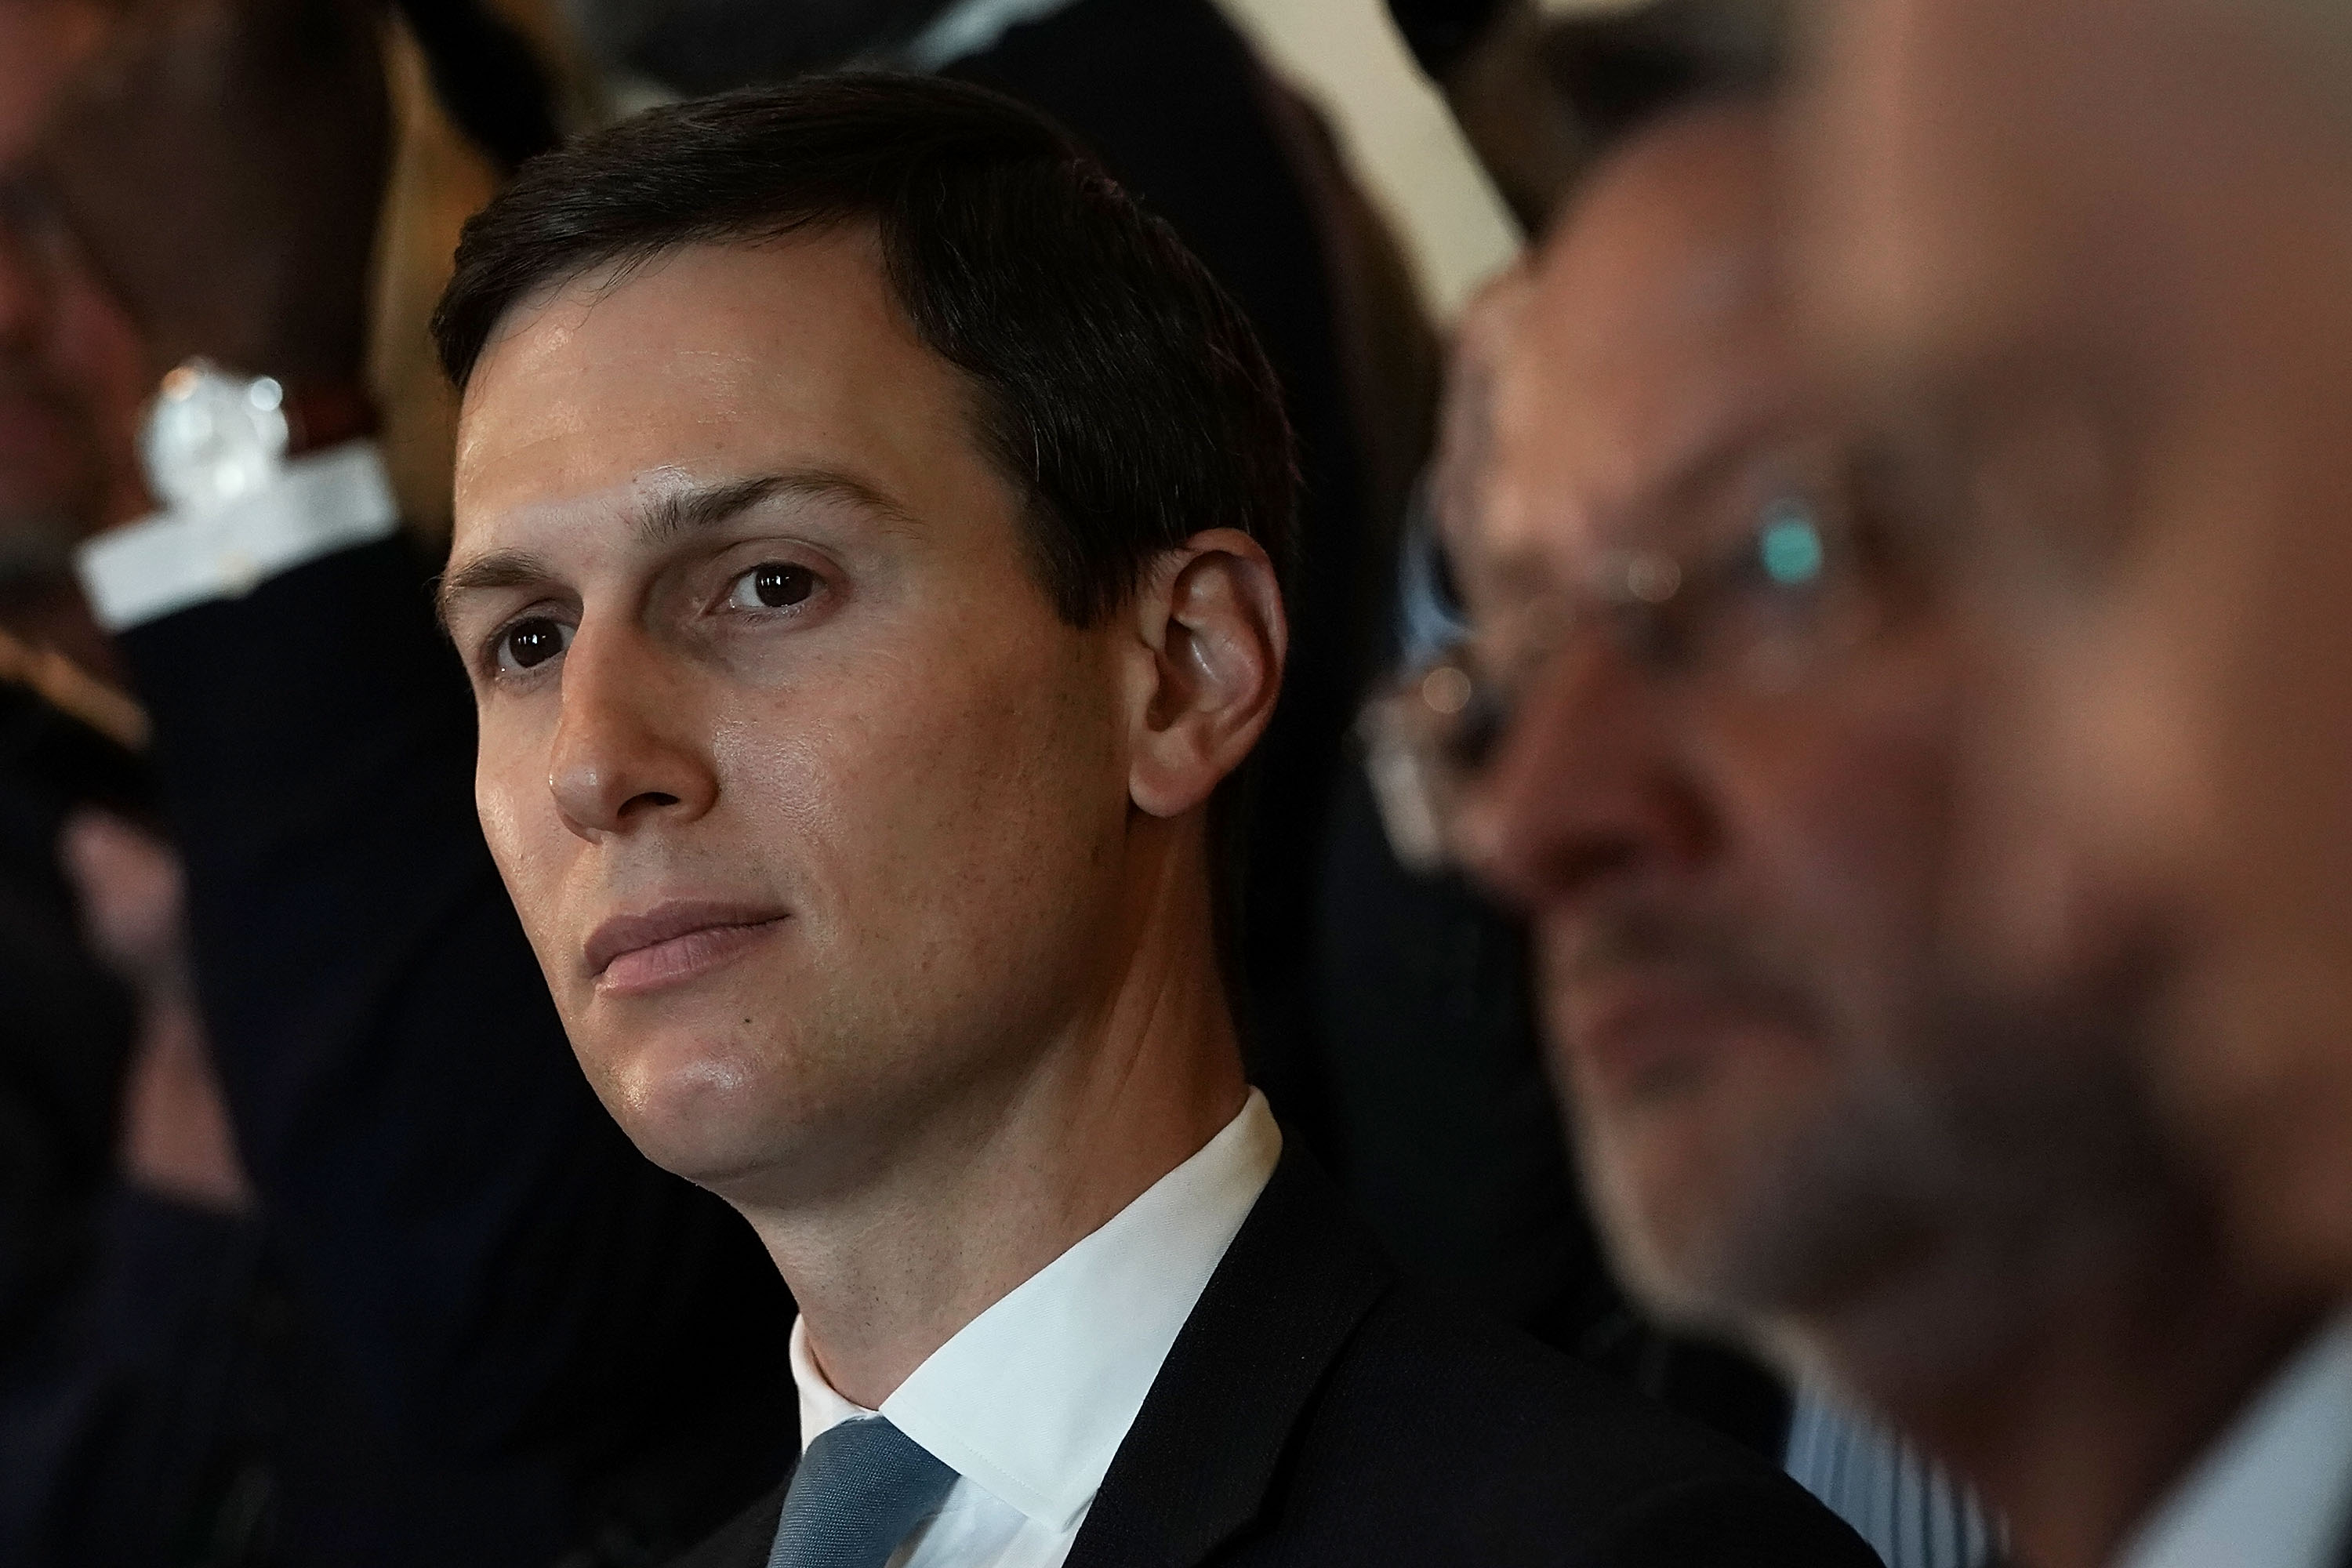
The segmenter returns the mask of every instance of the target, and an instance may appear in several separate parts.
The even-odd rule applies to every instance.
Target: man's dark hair
[[[1295,547],[1296,463],[1277,381],[1243,313],[1162,220],[1144,210],[1061,130],[1030,110],[984,89],[936,78],[841,72],[656,109],[534,159],[466,229],[432,328],[444,369],[461,391],[499,322],[522,301],[594,270],[636,266],[688,245],[751,244],[863,222],[875,225],[889,284],[921,342],[960,370],[975,392],[977,433],[1024,497],[1029,539],[1040,580],[1064,620],[1087,626],[1125,602],[1153,557],[1206,527],[1234,527],[1260,542],[1287,583]]]

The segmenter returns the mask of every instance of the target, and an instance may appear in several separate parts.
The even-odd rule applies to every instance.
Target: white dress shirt
[[[2352,1310],[2347,1310],[2304,1347],[2189,1473],[2117,1557],[2116,1568],[2336,1568],[2352,1521]]]
[[[1965,1487],[1916,1451],[1900,1436],[1818,1388],[1801,1388],[1796,1395],[1783,1461],[1788,1473],[1853,1528],[1879,1555],[1885,1568],[1979,1568],[2000,1558],[2000,1533]]]
[[[918,1526],[888,1568],[1058,1568],[1068,1553],[1104,1477],[1183,1324],[1276,1167],[1282,1137],[1262,1094],[1253,1089],[1242,1111],[1202,1149],[959,1331],[921,1363],[881,1405],[879,1413],[959,1476],[938,1513]],[[796,1320],[789,1344],[804,1447],[834,1424],[876,1414],[850,1403],[825,1382]]]

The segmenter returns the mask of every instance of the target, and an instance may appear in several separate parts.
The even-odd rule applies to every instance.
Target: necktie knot
[[[918,1522],[938,1508],[957,1479],[954,1471],[880,1416],[841,1421],[811,1441],[787,1490],[768,1568],[881,1568]]]

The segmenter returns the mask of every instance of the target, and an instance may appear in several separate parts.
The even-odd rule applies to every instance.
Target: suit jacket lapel
[[[1065,1568],[1189,1568],[1256,1516],[1292,1431],[1313,1392],[1359,1322],[1395,1279],[1392,1271],[1328,1178],[1294,1145],[1286,1153],[1189,1318],[1106,1476]]]

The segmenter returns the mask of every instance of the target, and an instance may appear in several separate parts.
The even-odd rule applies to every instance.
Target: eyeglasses
[[[1391,845],[1404,864],[1425,871],[1445,861],[1459,805],[1484,779],[1529,695],[1542,687],[1562,656],[1597,633],[1608,648],[1654,684],[1685,691],[1772,695],[1793,690],[1881,627],[1891,607],[1892,583],[1880,531],[1869,526],[1857,500],[1858,484],[1824,481],[1766,486],[1767,500],[1735,505],[1725,522],[1694,531],[1717,542],[1683,552],[1642,546],[1608,552],[1573,589],[1538,600],[1508,627],[1476,627],[1465,638],[1409,668],[1366,705],[1358,728]]]

